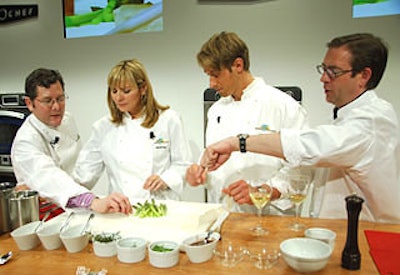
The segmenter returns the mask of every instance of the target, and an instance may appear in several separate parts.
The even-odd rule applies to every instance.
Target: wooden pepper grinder
[[[341,266],[346,269],[351,270],[356,270],[360,269],[361,260],[361,256],[358,245],[358,224],[359,216],[364,200],[356,195],[351,195],[345,198],[348,217],[347,240],[344,248],[342,254],[342,261]]]

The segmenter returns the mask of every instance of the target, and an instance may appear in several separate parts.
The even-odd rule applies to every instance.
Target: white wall
[[[309,110],[311,126],[330,122],[331,106],[326,103],[315,65],[321,63],[326,50],[325,43],[335,36],[356,32],[371,32],[385,39],[390,46],[389,62],[386,73],[378,89],[378,93],[393,104],[400,115],[400,97],[396,94],[400,83],[400,15],[393,16],[351,19],[351,0],[296,0],[244,1],[234,4],[199,4],[197,0],[164,0],[164,31],[153,33],[122,34],[105,37],[63,39],[62,0],[0,0],[0,5],[33,3],[39,5],[39,18],[6,25],[0,25],[0,93],[23,91],[25,77],[34,69],[40,66],[58,69],[63,74],[66,85],[66,91],[70,97],[67,109],[73,112],[78,121],[83,140],[89,137],[91,124],[98,118],[107,112],[105,97],[106,93],[106,78],[110,68],[120,60],[135,57],[143,62],[148,71],[160,103],[169,105],[182,114],[189,139],[200,149],[203,144],[203,115],[202,92],[208,85],[208,80],[196,63],[195,56],[200,47],[212,34],[224,30],[237,32],[247,43],[250,49],[251,69],[254,75],[261,76],[272,85],[298,85],[303,89],[304,97],[303,104]],[[190,191],[185,194],[188,200],[200,200],[203,193]],[[103,180],[96,190],[103,192]]]

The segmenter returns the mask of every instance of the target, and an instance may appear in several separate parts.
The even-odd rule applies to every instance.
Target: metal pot
[[[10,219],[9,210],[9,199],[14,190],[15,184],[16,183],[5,182],[1,182],[0,185],[0,234],[2,234],[11,231],[12,227]]]
[[[12,192],[9,199],[10,207],[9,206],[10,212],[9,211],[12,229],[16,228],[30,222],[39,220],[39,196],[37,191],[31,190],[21,190],[23,191]]]

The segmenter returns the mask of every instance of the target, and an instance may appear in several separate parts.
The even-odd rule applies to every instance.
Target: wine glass
[[[259,220],[257,225],[253,228],[251,229],[256,236],[261,236],[269,233],[269,231],[263,227],[261,223],[262,219],[262,212],[263,208],[267,205],[271,198],[272,194],[272,187],[266,183],[265,184],[265,180],[262,186],[260,181],[253,181],[249,182],[249,195],[254,205],[257,209],[258,220]]]
[[[306,197],[308,192],[308,188],[310,184],[310,177],[306,175],[299,174],[289,175],[289,198],[295,206],[295,223],[291,224],[289,228],[294,231],[300,231],[304,229],[305,225],[299,222],[300,211],[300,207]]]

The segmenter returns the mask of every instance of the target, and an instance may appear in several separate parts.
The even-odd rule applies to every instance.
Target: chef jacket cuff
[[[283,153],[286,160],[290,167],[291,166],[296,166],[300,165],[301,161],[300,153],[301,153],[299,148],[302,148],[300,143],[299,140],[298,134],[298,130],[292,129],[282,129],[280,133],[281,137],[281,141]]]
[[[92,193],[88,192],[81,194],[70,198],[67,203],[67,207],[72,208],[84,208],[89,209],[93,201],[96,197],[96,195]]]

